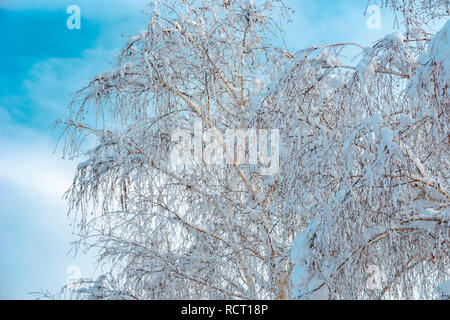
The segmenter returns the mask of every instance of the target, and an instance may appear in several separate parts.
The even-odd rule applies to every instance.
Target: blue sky
[[[90,262],[92,257],[82,255],[75,257],[67,253],[73,238],[62,195],[70,184],[77,163],[61,160],[61,149],[53,153],[59,132],[52,129],[52,122],[65,116],[71,93],[97,73],[108,70],[110,63],[126,39],[121,35],[132,35],[145,27],[146,16],[141,13],[147,0],[19,0],[0,0],[0,258],[0,299],[27,299],[34,298],[28,293],[43,288],[56,292],[68,279],[67,268],[72,264],[80,267],[82,277],[90,277],[94,271]],[[382,30],[370,30],[366,27],[365,0],[288,0],[288,4],[296,10],[293,23],[286,26],[286,41],[290,50],[295,51],[310,45],[342,41],[352,41],[367,45],[386,34],[392,32],[393,20],[389,13],[382,12]],[[81,30],[68,30],[66,26],[66,8],[74,3],[81,8]]]

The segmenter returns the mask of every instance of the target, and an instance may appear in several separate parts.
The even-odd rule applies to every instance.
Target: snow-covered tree
[[[288,163],[283,161],[284,187],[289,200],[279,202],[287,210],[301,210],[300,215],[309,221],[304,231],[298,235],[290,253],[294,264],[292,297],[305,298],[341,298],[352,299],[375,298],[430,298],[436,295],[435,289],[449,274],[449,130],[450,21],[435,35],[428,34],[425,24],[444,17],[448,20],[448,1],[388,1],[383,3],[402,14],[406,33],[392,33],[378,41],[370,48],[361,48],[361,58],[353,65],[346,65],[341,57],[346,48],[356,44],[338,44],[308,49],[297,54],[294,65],[276,90],[269,95],[262,114],[269,114],[275,110],[287,116],[268,120],[290,129],[286,134]]]
[[[99,253],[98,263],[110,270],[94,282],[85,282],[73,297],[100,299],[209,299],[384,298],[431,298],[437,296],[436,287],[448,278],[449,211],[448,130],[450,55],[450,22],[435,35],[428,33],[427,23],[449,18],[448,0],[392,0],[379,3],[393,10],[403,19],[405,32],[388,35],[368,49],[349,42],[311,48],[292,54],[274,45],[282,32],[276,21],[281,17],[289,19],[291,11],[282,1],[194,0],[154,1],[148,8],[149,21],[148,28],[129,40],[119,56],[114,70],[99,75],[76,95],[70,107],[70,118],[63,121],[66,154],[73,158],[84,156],[88,159],[79,164],[68,198],[79,239],[77,247],[87,250],[94,247]],[[178,141],[173,141],[173,132],[180,130],[191,135],[208,130],[210,137],[226,149],[220,133],[235,129],[280,129],[280,169],[273,175],[261,175],[256,165],[240,165],[237,158],[221,165],[209,165],[201,158],[174,169],[170,160]],[[355,63],[342,57],[350,46],[361,51]],[[251,158],[251,146],[243,152]],[[376,288],[369,283],[376,276]],[[210,141],[197,141],[202,147]]]

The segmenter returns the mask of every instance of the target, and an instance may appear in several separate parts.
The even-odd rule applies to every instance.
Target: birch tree
[[[108,270],[96,280],[85,280],[70,297],[100,299],[298,299],[432,298],[437,296],[436,287],[448,278],[449,266],[448,190],[449,22],[436,34],[430,33],[427,24],[448,19],[448,0],[394,0],[377,3],[393,10],[402,22],[404,32],[390,34],[367,48],[354,43],[340,43],[308,48],[295,54],[276,46],[282,35],[279,19],[289,20],[292,12],[282,1],[194,0],[153,1],[148,7],[149,27],[130,39],[119,55],[114,70],[99,75],[77,93],[70,107],[70,116],[63,121],[65,154],[72,158],[86,157],[78,166],[74,182],[67,194],[71,216],[79,236],[76,249],[99,251],[97,263]],[[236,129],[243,130],[279,129],[279,169],[271,175],[262,175],[255,164],[241,165],[237,155],[221,163],[209,164],[193,150],[194,158],[180,167],[173,167],[170,160],[178,141],[173,139],[174,132],[182,132],[203,148],[209,141],[198,140],[198,132],[207,132],[227,152],[221,133]],[[343,58],[349,47],[360,51],[354,60]],[[248,158],[252,157],[250,141],[240,151]]]
[[[286,249],[290,240],[278,231],[283,215],[269,216],[268,187],[254,167],[235,164],[208,166],[201,162],[183,170],[174,170],[169,161],[173,144],[170,137],[176,129],[190,132],[211,130],[248,129],[253,100],[276,78],[275,72],[291,57],[286,51],[271,45],[281,32],[273,17],[289,17],[290,11],[282,2],[217,1],[156,1],[148,7],[149,27],[128,41],[117,60],[117,69],[99,75],[77,94],[71,106],[71,118],[63,122],[66,132],[66,152],[72,157],[84,155],[89,158],[80,164],[67,198],[80,236],[79,245],[100,250],[99,263],[112,266],[110,272],[83,291],[88,296],[99,298],[171,299],[275,298],[286,296],[288,276],[280,274],[279,261],[287,257]],[[193,127],[198,120],[204,125],[199,128]]]
[[[298,53],[294,65],[274,93],[268,96],[266,110],[279,110],[287,115],[279,119],[280,125],[292,128],[286,135],[289,162],[284,162],[286,175],[285,189],[293,200],[279,202],[290,210],[301,209],[301,216],[308,220],[307,227],[298,234],[291,251],[291,257],[294,264],[292,297],[303,298],[360,299],[387,298],[397,299],[430,298],[436,297],[436,287],[449,277],[449,143],[449,83],[450,29],[448,1],[382,1],[397,14],[404,27],[404,33],[396,32],[381,39],[368,49],[351,42],[311,48]],[[342,57],[346,48],[355,46],[360,49],[360,58],[352,65],[346,64]],[[426,25],[444,19],[444,27],[435,35],[429,33]]]

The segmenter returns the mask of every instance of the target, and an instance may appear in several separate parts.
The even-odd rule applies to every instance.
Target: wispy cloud
[[[3,257],[0,262],[0,298],[31,298],[29,292],[38,290],[42,287],[55,292],[64,285],[68,276],[66,272],[68,266],[75,264],[80,266],[83,277],[90,277],[93,273],[90,259],[81,255],[76,258],[67,254],[75,237],[66,215],[68,207],[62,197],[70,186],[75,169],[76,163],[62,160],[60,148],[54,153],[58,133],[50,130],[52,121],[65,116],[70,93],[79,88],[95,74],[110,67],[109,62],[113,55],[112,51],[100,48],[84,50],[80,58],[52,58],[39,61],[33,65],[22,82],[20,96],[0,97],[0,251]]]
[[[56,292],[65,284],[67,276],[66,271],[69,265],[79,265],[83,276],[89,277],[93,273],[89,258],[82,255],[76,258],[67,254],[71,247],[70,242],[74,240],[67,216],[67,208],[65,202],[62,198],[64,193],[70,185],[74,171],[74,163],[63,161],[58,155],[51,153],[55,142],[35,130],[9,123],[6,124],[8,135],[0,134],[0,251],[2,255],[0,262],[0,298],[26,299],[31,298],[29,292],[38,291],[41,287]]]
[[[287,3],[296,11],[294,22],[287,26],[287,41],[291,47],[298,50],[313,45],[318,45],[328,43],[351,42],[357,42],[368,47],[374,41],[391,32],[393,28],[393,16],[391,12],[383,10],[381,12],[381,29],[368,29],[366,23],[368,18],[365,14],[367,1],[329,0],[316,1],[302,0],[288,0]]]

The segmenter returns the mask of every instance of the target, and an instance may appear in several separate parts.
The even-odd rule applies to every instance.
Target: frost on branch
[[[295,136],[286,136],[287,145],[294,146],[295,140],[300,147],[293,147],[288,153],[292,163],[286,163],[285,171],[293,176],[286,181],[288,191],[298,189],[303,185],[302,192],[291,191],[303,217],[309,217],[309,225],[295,243],[292,254],[294,266],[292,274],[293,297],[307,299],[325,293],[330,298],[360,299],[365,298],[427,298],[436,297],[434,289],[448,276],[449,258],[449,209],[448,116],[450,101],[448,90],[448,39],[449,21],[426,45],[421,45],[422,39],[407,38],[399,33],[392,34],[375,43],[372,48],[364,49],[362,59],[356,67],[342,66],[331,69],[315,68],[317,52],[325,48],[313,48],[298,54],[294,67],[285,79],[286,84],[265,101],[273,101],[273,107],[283,106],[300,123]],[[385,276],[376,290],[367,285],[370,266],[378,266]],[[302,244],[312,226],[313,222],[315,239],[308,249]],[[333,83],[337,76],[343,85],[337,88]]]
[[[450,99],[448,92],[448,22],[436,36],[429,33],[426,23],[434,19],[448,18],[444,1],[382,1],[401,16],[405,32],[388,34],[367,49],[355,43],[340,43],[308,48],[295,54],[274,46],[279,28],[274,21],[289,16],[290,10],[280,1],[248,1],[226,0],[200,1],[173,0],[155,2],[148,7],[149,22],[147,29],[130,38],[118,58],[113,70],[99,75],[78,92],[70,108],[70,119],[64,121],[66,156],[82,158],[67,197],[79,237],[77,248],[81,250],[96,249],[99,253],[98,264],[108,271],[96,281],[87,282],[73,295],[78,298],[109,299],[308,299],[436,298],[438,285],[448,278],[449,212],[448,108]],[[182,170],[174,170],[170,164],[173,131],[180,129],[194,137],[196,121],[202,123],[202,129],[280,129],[280,169],[274,176],[262,176],[251,166],[238,165],[211,166],[201,162],[191,164]],[[384,274],[375,287],[367,285],[373,265]],[[345,57],[349,48],[361,51],[351,62]]]
[[[99,264],[108,269],[100,290],[95,285],[84,288],[89,297],[134,297],[139,299],[264,298],[287,297],[288,276],[287,272],[288,248],[295,224],[287,226],[288,214],[273,214],[277,208],[270,206],[270,198],[277,195],[276,190],[264,182],[271,179],[257,174],[252,166],[206,166],[197,163],[186,170],[175,171],[170,164],[170,153],[174,146],[170,135],[178,129],[194,134],[194,122],[201,122],[203,131],[212,128],[219,130],[248,128],[252,105],[278,76],[275,72],[292,57],[286,51],[272,45],[280,30],[273,18],[289,18],[290,10],[280,1],[174,1],[156,1],[148,6],[149,23],[147,29],[130,38],[117,60],[114,70],[99,75],[77,94],[71,106],[71,118],[65,122],[66,155],[83,158],[67,196],[80,238],[76,248],[99,250]]]

